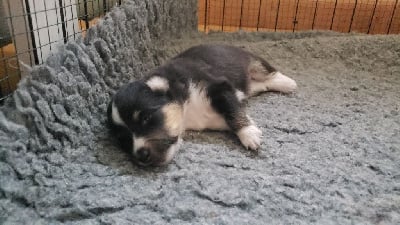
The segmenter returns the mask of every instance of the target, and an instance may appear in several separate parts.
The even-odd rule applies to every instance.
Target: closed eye
[[[141,117],[140,117],[141,119],[140,120],[142,125],[147,125],[149,121],[150,121],[152,117],[152,113],[142,113]]]
[[[147,122],[151,119],[151,115],[146,115],[148,116],[143,117],[142,121],[142,125],[143,123],[144,125],[148,123]]]
[[[177,142],[178,138],[179,137],[170,137],[172,138],[158,139],[148,139],[148,141],[150,141],[154,143],[155,144],[166,145],[168,146],[173,144]]]

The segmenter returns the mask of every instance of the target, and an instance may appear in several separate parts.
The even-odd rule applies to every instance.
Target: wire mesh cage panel
[[[29,67],[34,65],[43,63],[46,59],[51,51],[59,44],[78,37],[78,35],[85,35],[85,31],[96,23],[98,19],[102,16],[114,6],[121,4],[123,0],[21,0],[1,0],[0,5],[0,101],[9,96],[16,87],[18,82],[22,77],[27,75]]]
[[[400,0],[198,0],[198,11],[199,30],[207,32],[212,30],[219,31],[236,31],[240,30],[253,31],[288,31],[292,32],[304,30],[331,30],[341,32],[357,32],[371,34],[396,34],[400,33]]]

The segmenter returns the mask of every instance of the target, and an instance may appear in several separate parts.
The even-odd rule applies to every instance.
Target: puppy
[[[235,133],[245,148],[256,151],[260,145],[262,132],[245,112],[243,101],[247,98],[266,91],[276,91],[286,93],[293,92],[297,87],[295,81],[279,72],[262,58],[236,47],[216,44],[214,45],[201,45],[193,47],[181,53],[163,65],[154,70],[142,79],[124,85],[113,97],[108,108],[108,119],[112,134],[116,135],[123,147],[127,149],[132,153],[134,161],[141,165],[164,165],[169,163],[178,150],[182,141],[182,135],[185,130],[229,130]]]

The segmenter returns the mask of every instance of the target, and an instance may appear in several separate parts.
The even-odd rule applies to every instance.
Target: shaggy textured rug
[[[346,35],[323,32],[295,33],[214,33],[207,35],[196,33],[196,1],[188,1],[184,4],[179,1],[131,0],[114,10],[82,39],[61,46],[43,65],[33,68],[30,76],[21,82],[13,97],[7,100],[0,113],[0,224],[286,224],[400,224],[400,36],[386,36]],[[111,95],[124,83],[137,78],[179,52],[195,44],[211,42],[226,43],[242,47],[265,58],[281,71],[297,81],[299,88],[296,94],[288,95],[266,93],[248,100],[248,111],[264,133],[262,148],[258,153],[246,151],[234,135],[222,132],[188,132],[184,137],[184,144],[172,163],[166,167],[142,169],[132,164],[127,153],[120,149],[105,127],[105,110]]]

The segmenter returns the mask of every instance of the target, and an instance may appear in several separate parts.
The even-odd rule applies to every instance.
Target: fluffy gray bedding
[[[1,108],[0,117],[0,224],[313,224],[400,224],[400,36],[384,36],[344,35],[333,33],[238,33],[205,35],[196,33],[196,1],[133,1],[113,10],[100,24],[89,31],[84,39],[70,42],[60,48],[42,65],[34,68],[28,78],[22,81],[17,91]],[[248,111],[264,133],[262,148],[258,153],[246,151],[234,135],[220,132],[189,132],[184,136],[185,143],[172,163],[166,167],[142,169],[132,164],[127,153],[120,149],[105,127],[105,112],[108,101],[117,88],[132,79],[136,79],[177,53],[193,45],[208,42],[227,43],[242,47],[262,56],[284,73],[296,80],[299,86],[298,92],[291,95],[267,93],[248,100]]]

